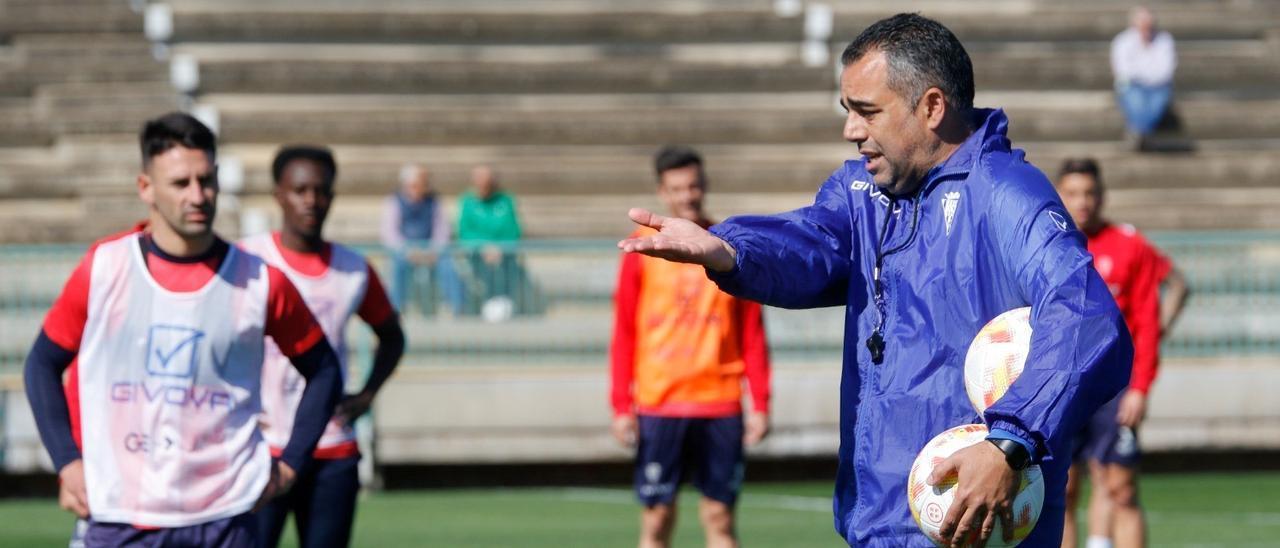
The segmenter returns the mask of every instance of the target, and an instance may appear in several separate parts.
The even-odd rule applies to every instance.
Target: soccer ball
[[[975,410],[981,414],[1003,396],[1022,371],[1029,351],[1032,332],[1030,321],[1031,307],[1024,307],[1005,312],[994,318],[982,328],[971,343],[965,359],[964,381],[967,394]]]
[[[945,431],[932,439],[920,452],[911,467],[907,485],[908,503],[914,520],[927,537],[940,547],[947,543],[938,532],[954,499],[957,480],[955,475],[946,478],[936,486],[927,485],[927,480],[933,469],[956,451],[978,443],[983,443],[988,434],[988,428],[980,423],[955,427]],[[1001,520],[997,519],[993,532],[986,545],[990,548],[1015,547],[1032,532],[1037,522],[1043,506],[1045,489],[1042,473],[1039,465],[1032,465],[1020,473],[1020,484],[1012,507],[1014,532],[1011,542],[1006,543],[1003,539]]]
[[[483,320],[489,323],[500,323],[508,320],[514,315],[514,302],[510,297],[499,295],[486,300],[481,307],[481,316]]]

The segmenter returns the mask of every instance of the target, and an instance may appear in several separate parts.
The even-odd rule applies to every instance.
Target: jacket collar
[[[920,192],[927,192],[940,181],[956,176],[966,176],[977,163],[984,153],[995,151],[1008,151],[1011,145],[1007,136],[1008,120],[1002,109],[973,109],[975,130],[949,157],[926,174],[925,181],[920,188]]]

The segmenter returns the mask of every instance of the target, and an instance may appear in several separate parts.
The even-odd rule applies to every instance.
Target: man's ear
[[[941,125],[947,113],[947,106],[944,93],[938,87],[930,87],[923,95],[917,107],[920,115],[924,118],[929,129],[934,130],[938,129]]]
[[[271,191],[271,195],[275,201],[283,207],[284,205],[285,193],[282,184],[278,182],[274,182]]]
[[[137,177],[136,182],[139,197],[143,202],[149,206],[154,205],[154,186],[150,178],[145,172],[140,172]]]

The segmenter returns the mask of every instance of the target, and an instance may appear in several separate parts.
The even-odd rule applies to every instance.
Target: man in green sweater
[[[494,171],[488,166],[481,165],[474,168],[471,174],[472,190],[466,192],[460,197],[459,210],[458,238],[461,243],[470,247],[501,247],[492,244],[518,241],[522,235],[516,211],[515,202],[511,195],[499,189]]]
[[[471,175],[472,190],[465,192],[459,199],[458,243],[469,251],[469,262],[480,296],[479,310],[487,320],[498,321],[507,318],[513,313],[531,313],[540,309],[536,295],[516,252],[516,243],[522,237],[514,197],[499,189],[496,175],[490,166],[480,165],[473,169]]]

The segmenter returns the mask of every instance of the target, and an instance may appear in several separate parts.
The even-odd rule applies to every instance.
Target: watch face
[[[1025,448],[1015,442],[1013,445],[1016,445],[1008,456],[1013,468],[1020,471],[1026,469],[1030,464],[1030,458]]]
[[[1011,461],[1016,461],[1011,463],[1014,470],[1020,471],[1026,469],[1030,463],[1030,459],[1025,455],[1020,452],[1009,457]]]

